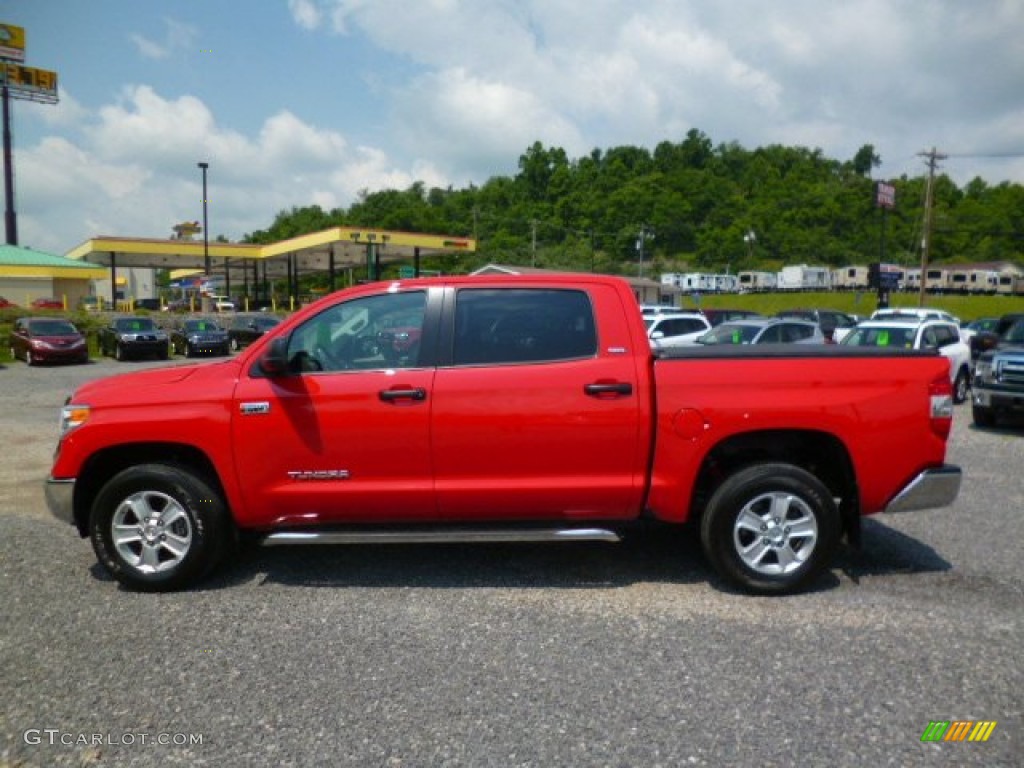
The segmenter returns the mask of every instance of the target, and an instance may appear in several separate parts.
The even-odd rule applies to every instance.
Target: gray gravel
[[[712,576],[688,532],[649,534],[620,545],[401,546],[249,550],[198,592],[141,596],[121,589],[96,566],[89,544],[45,513],[41,489],[56,437],[56,411],[74,382],[152,364],[103,362],[81,367],[30,369],[17,362],[0,371],[0,399],[6,455],[0,471],[0,767],[61,765],[372,766],[913,766],[1022,765],[1021,516],[1024,507],[1024,429],[974,430],[967,406],[958,406],[950,457],[967,471],[961,498],[953,508],[867,520],[864,553],[847,552],[815,592],[793,598],[757,599],[730,592]],[[999,722],[988,743],[920,743],[930,720],[994,720]]]

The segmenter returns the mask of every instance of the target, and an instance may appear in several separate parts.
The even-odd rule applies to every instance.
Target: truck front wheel
[[[99,562],[122,584],[141,591],[170,591],[191,585],[207,574],[223,557],[229,537],[230,525],[226,508],[219,494],[205,481],[184,468],[159,464],[145,464],[123,470],[107,482],[99,492],[92,507],[89,526],[92,544]]]
[[[990,408],[981,406],[973,406],[972,411],[973,422],[976,426],[983,427],[993,427],[996,422],[996,416],[994,410]]]
[[[729,477],[712,495],[701,521],[701,539],[706,556],[719,574],[731,583],[747,591],[759,594],[783,594],[795,592],[808,585],[831,561],[840,538],[840,520],[838,511],[829,491],[815,476],[800,468],[789,464],[772,463],[749,466]]]

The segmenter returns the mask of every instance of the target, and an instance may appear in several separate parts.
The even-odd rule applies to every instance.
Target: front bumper
[[[951,465],[944,465],[940,468],[925,470],[920,473],[903,488],[885,507],[884,512],[902,512],[948,506],[957,498],[962,480],[962,472],[959,466]]]
[[[44,490],[46,502],[51,514],[58,519],[69,524],[75,524],[73,501],[74,497],[75,479],[56,479],[49,476],[45,482]]]
[[[1024,392],[1019,388],[1010,389],[1006,388],[995,389],[977,385],[972,390],[972,402],[974,406],[1011,411],[1024,411]]]

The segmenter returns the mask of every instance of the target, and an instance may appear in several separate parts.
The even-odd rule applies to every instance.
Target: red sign
[[[895,207],[895,201],[896,191],[894,186],[883,182],[877,182],[876,187],[876,204],[881,207],[890,209]]]

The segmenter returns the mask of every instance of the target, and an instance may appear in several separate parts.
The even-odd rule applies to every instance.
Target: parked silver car
[[[724,322],[699,338],[697,342],[704,345],[727,344],[768,344],[779,343],[824,344],[825,339],[817,323],[803,320],[779,318],[759,318]]]

